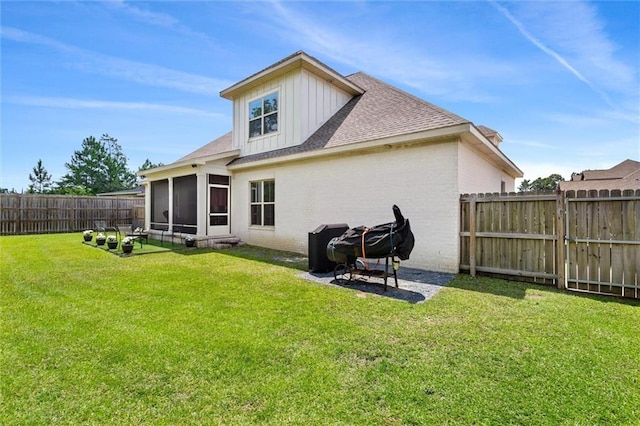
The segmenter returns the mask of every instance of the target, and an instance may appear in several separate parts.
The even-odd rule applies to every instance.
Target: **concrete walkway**
[[[368,293],[405,301],[412,303],[421,303],[430,298],[457,276],[452,274],[427,271],[403,267],[401,266],[398,272],[398,288],[396,288],[393,276],[390,276],[387,280],[387,292],[384,291],[384,282],[382,278],[353,277],[349,283],[340,283],[335,280],[333,272],[323,273],[308,272],[299,274],[302,278],[327,285],[332,285],[357,290],[364,293]]]

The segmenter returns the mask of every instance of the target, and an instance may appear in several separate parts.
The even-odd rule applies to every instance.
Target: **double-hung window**
[[[254,100],[249,103],[249,137],[252,138],[278,131],[278,92],[274,92],[260,98]]]
[[[275,226],[275,180],[266,180],[264,181],[259,181],[251,182],[250,186],[251,196],[250,211],[251,225],[256,226]]]

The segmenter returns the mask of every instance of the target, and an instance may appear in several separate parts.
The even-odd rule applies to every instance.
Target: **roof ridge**
[[[358,84],[350,79],[357,75],[362,75],[376,82],[401,95],[412,98],[413,100],[446,114],[456,119],[461,120],[468,123],[473,123],[473,122],[448,110],[423,99],[406,91],[368,74],[362,71],[359,71],[344,77],[351,81],[355,84]]]

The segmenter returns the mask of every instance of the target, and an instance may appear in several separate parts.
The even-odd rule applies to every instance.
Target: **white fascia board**
[[[334,84],[349,93],[355,96],[364,93],[364,90],[348,80],[338,73],[315,59],[302,52],[300,52],[281,62],[273,65],[251,76],[220,92],[220,96],[226,99],[233,100],[237,95],[276,77],[284,74],[299,68],[303,68]]]
[[[187,159],[179,161],[166,165],[150,169],[143,170],[136,173],[137,176],[147,176],[160,173],[164,174],[172,170],[182,168],[186,166],[199,166],[204,165],[212,161],[235,157],[239,156],[241,151],[238,148],[237,150],[229,151],[223,153],[200,157],[192,159]]]
[[[504,171],[517,178],[524,176],[523,172],[498,148],[490,141],[473,125],[471,125],[469,131],[472,138],[462,138],[473,145],[479,147],[481,151],[496,158],[503,167]]]
[[[468,132],[472,123],[465,123],[454,126],[424,131],[422,132],[399,135],[391,137],[348,144],[328,148],[324,148],[293,154],[259,160],[241,164],[227,166],[228,170],[236,171],[288,162],[312,159],[327,156],[333,156],[353,152],[369,150],[382,147],[406,144],[414,144],[447,139],[458,137],[461,133]]]

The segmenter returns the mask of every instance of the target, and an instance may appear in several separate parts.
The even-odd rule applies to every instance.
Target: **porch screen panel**
[[[168,211],[169,207],[168,180],[157,181],[151,182],[151,229],[164,230],[168,230]]]
[[[180,232],[194,234],[197,232],[197,179],[196,175],[190,175],[173,179],[173,230]]]

